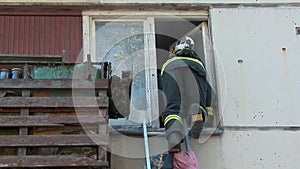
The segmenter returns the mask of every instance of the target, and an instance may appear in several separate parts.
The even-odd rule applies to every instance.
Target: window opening
[[[211,125],[208,127],[213,128],[218,127],[220,119],[218,111],[218,101],[216,93],[216,87],[215,74],[213,66],[213,60],[210,51],[211,51],[207,25],[207,21],[197,21],[193,20],[193,21],[182,20],[174,21],[175,20],[168,21],[166,18],[160,19],[159,18],[155,20],[155,25],[156,35],[155,33],[156,42],[157,68],[160,70],[162,66],[168,58],[170,52],[173,48],[178,39],[184,36],[190,36],[195,42],[195,52],[197,53],[201,60],[206,66],[207,71],[208,75],[208,80],[213,88],[212,105],[214,112],[214,118]],[[159,110],[160,114],[163,112],[164,108],[162,97],[160,97],[159,106]],[[163,127],[163,125],[161,122],[160,126]]]
[[[213,67],[213,58],[211,52],[210,40],[208,32],[207,22],[203,18],[198,20],[194,18],[188,21],[183,19],[176,20],[157,16],[159,17],[145,17],[140,19],[124,20],[109,20],[90,17],[91,20],[83,19],[90,22],[89,36],[94,32],[95,36],[94,39],[89,37],[88,46],[87,50],[95,56],[94,61],[100,61],[104,60],[112,63],[113,76],[112,79],[112,92],[117,92],[111,96],[112,100],[112,104],[110,105],[109,116],[114,119],[121,118],[128,118],[134,109],[142,110],[151,114],[154,120],[160,115],[163,109],[162,101],[154,94],[157,89],[153,83],[157,83],[156,71],[148,69],[153,68],[160,70],[163,64],[168,58],[170,49],[178,39],[186,35],[191,36],[194,40],[196,45],[195,50],[205,64],[209,75],[209,80],[216,93],[216,88],[215,71]],[[216,116],[214,123],[214,127],[218,126],[220,119],[218,111],[218,106],[214,106]],[[217,102],[218,98],[214,97],[212,102]],[[162,127],[159,123],[158,125],[152,125],[152,127]]]

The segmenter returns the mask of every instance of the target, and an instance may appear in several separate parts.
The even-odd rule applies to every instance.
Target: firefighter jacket
[[[195,113],[195,108],[200,106],[204,108],[207,106],[210,106],[211,100],[211,88],[207,80],[205,67],[202,62],[198,59],[194,57],[180,56],[177,55],[173,57],[166,61],[161,70],[160,75],[160,82],[159,84],[164,96],[165,107],[162,113],[162,118],[164,121],[165,128],[169,120],[180,120],[180,118],[188,118],[188,114]],[[169,117],[173,117],[174,118],[165,119]]]

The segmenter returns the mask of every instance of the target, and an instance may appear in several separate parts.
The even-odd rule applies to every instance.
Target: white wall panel
[[[214,136],[212,137],[204,143],[199,143],[199,141],[191,138],[192,147],[198,159],[200,168],[207,169],[282,169],[295,169],[299,168],[299,164],[300,158],[299,154],[300,150],[300,131],[268,130],[265,131],[261,130],[228,130],[228,128],[222,136]],[[141,139],[135,141],[131,138],[122,136],[113,136],[111,139],[111,149],[113,153],[112,163],[112,167],[118,169],[140,169],[144,164],[143,140]],[[159,152],[159,148],[162,150],[166,150],[166,141],[164,137],[156,137],[150,141],[150,150]]]
[[[299,154],[300,150],[300,145],[299,141],[300,137],[300,131],[294,131],[272,130],[265,131],[257,130],[249,130],[231,131],[227,130],[221,137],[213,137],[205,143],[201,144],[196,140],[192,139],[193,147],[199,160],[200,167],[206,169],[276,169],[294,169],[299,168],[299,162],[300,158]]]
[[[300,76],[298,75],[300,64],[299,54],[300,35],[296,35],[295,27],[300,26],[300,8],[215,8],[210,11],[211,17],[211,28],[215,54],[222,69],[218,69],[220,75],[225,75],[219,83],[222,87],[220,91],[222,96],[224,122],[224,126],[300,126],[300,104],[297,103],[300,99]]]

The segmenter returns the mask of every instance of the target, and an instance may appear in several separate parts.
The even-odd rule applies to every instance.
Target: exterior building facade
[[[197,49],[205,61],[211,83],[218,97],[213,101],[217,102],[215,122],[213,127],[205,131],[199,139],[192,139],[192,146],[198,157],[200,167],[213,169],[268,168],[280,168],[293,169],[299,167],[300,107],[297,103],[300,98],[300,78],[298,74],[300,47],[300,2],[296,0],[191,0],[184,1],[170,0],[137,1],[131,0],[104,0],[100,1],[92,0],[33,0],[29,1],[12,0],[0,2],[0,54],[51,55],[59,55],[62,51],[66,50],[68,62],[82,62],[86,60],[87,54],[91,54],[93,61],[109,61],[113,63],[113,75],[123,77],[125,73],[129,71],[131,77],[142,77],[134,81],[133,96],[130,103],[129,112],[124,113],[129,120],[139,123],[145,116],[153,128],[159,128],[158,120],[160,109],[157,88],[157,77],[156,70],[160,69],[173,43],[179,38],[185,35],[193,36],[201,46]],[[112,153],[111,168],[140,168],[144,165],[143,146],[143,140],[121,135],[111,135],[111,148]],[[166,148],[166,142],[162,136],[150,138],[150,149],[152,154],[162,153]],[[136,100],[132,99],[144,94],[142,99]],[[124,105],[120,104],[119,109],[124,110]]]

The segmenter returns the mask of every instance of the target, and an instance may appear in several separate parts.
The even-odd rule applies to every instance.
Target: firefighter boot
[[[180,142],[181,144],[182,138],[182,134],[178,132],[173,132],[169,134],[167,138],[168,142],[169,150],[169,152],[175,153],[181,151]]]
[[[205,109],[204,109],[200,106],[199,105],[198,113],[194,114],[192,114],[190,120],[191,120],[191,124],[192,126],[189,132],[189,135],[197,139],[200,137],[200,134],[207,119],[208,115]]]
[[[204,126],[207,127],[213,127],[214,117],[214,109],[211,107],[206,107],[207,113],[208,114],[207,119],[205,122]]]
[[[168,121],[169,125],[168,123],[166,127],[167,138],[169,150],[169,152],[179,152],[181,150],[180,145],[184,137],[184,134],[182,125],[180,121],[176,120],[173,120],[169,122]]]

